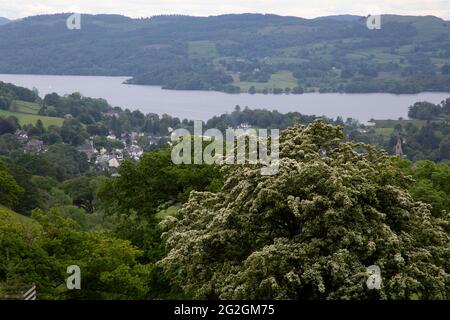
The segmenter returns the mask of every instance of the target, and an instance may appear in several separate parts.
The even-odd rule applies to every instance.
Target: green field
[[[374,128],[375,132],[381,135],[385,138],[389,138],[394,132],[394,129],[392,128]]]
[[[400,125],[404,126],[409,123],[410,123],[419,128],[423,127],[427,122],[426,120],[393,120],[390,119],[386,120],[374,120],[375,126],[377,128],[393,128],[398,124],[402,124]]]
[[[13,116],[17,118],[21,126],[29,124],[35,125],[39,118],[43,123],[44,127],[47,127],[51,125],[62,126],[64,119],[62,118],[43,116],[37,114],[39,109],[39,105],[33,103],[21,101],[13,101],[11,107],[11,111],[0,110],[0,116],[6,117]]]
[[[362,50],[356,50],[353,52],[346,55],[347,58],[354,61],[368,60],[372,61],[376,63],[390,63],[388,62],[396,63],[400,63],[403,57],[399,55],[389,53],[382,49],[372,48],[374,49]]]
[[[412,120],[408,119],[402,120],[395,120],[389,119],[385,120],[375,120],[371,121],[371,122],[375,123],[374,131],[386,138],[388,138],[394,134],[395,126],[400,124],[403,128],[409,123],[413,125],[418,128],[421,128],[426,125],[428,121],[426,120],[418,120],[416,119]],[[443,120],[441,120],[433,120],[430,122],[439,122]]]
[[[188,43],[188,50],[189,58],[195,58],[212,59],[218,56],[218,52],[217,52],[215,43],[211,41],[205,40],[203,41],[192,41]]]
[[[40,107],[40,105],[36,103],[17,100],[16,100],[14,101],[13,101],[10,107],[10,111],[22,113],[33,114],[38,114]]]
[[[281,71],[271,75],[271,77],[268,82],[263,83],[257,82],[240,82],[238,77],[234,77],[234,81],[233,85],[240,87],[242,92],[246,92],[250,89],[253,85],[258,92],[264,89],[277,88],[283,89],[288,88],[293,88],[298,85],[297,81],[292,74],[292,72],[286,71]]]

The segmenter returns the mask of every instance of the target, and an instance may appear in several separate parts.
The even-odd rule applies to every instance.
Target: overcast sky
[[[435,15],[450,21],[450,0],[225,0],[221,1],[209,0],[38,0],[0,0],[0,16],[12,19],[39,14],[67,12],[92,13],[114,13],[134,17],[147,17],[159,14],[184,14],[201,16],[216,15],[227,13],[241,13],[246,12],[271,13],[283,15],[290,15],[308,18],[327,15],[348,13],[361,15],[376,14],[377,9],[383,13],[391,13],[407,15]]]

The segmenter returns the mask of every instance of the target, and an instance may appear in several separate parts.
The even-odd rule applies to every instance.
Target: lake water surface
[[[157,86],[143,86],[122,84],[128,77],[71,76],[35,75],[18,75],[0,74],[0,81],[12,83],[16,85],[38,90],[41,97],[48,93],[56,92],[61,95],[79,92],[85,96],[106,99],[113,106],[118,106],[132,110],[138,109],[145,113],[169,114],[176,117],[198,120],[206,120],[215,115],[233,111],[236,105],[247,106],[252,109],[263,108],[271,110],[275,109],[283,113],[294,111],[309,115],[323,115],[328,117],[335,118],[340,115],[345,119],[351,117],[366,122],[372,118],[377,119],[396,119],[400,117],[407,118],[409,106],[418,101],[428,101],[434,103],[438,103],[445,99],[450,97],[450,93],[427,93],[398,95],[381,93],[369,94],[310,93],[301,95],[295,95],[231,94],[209,91],[186,91],[164,90]]]

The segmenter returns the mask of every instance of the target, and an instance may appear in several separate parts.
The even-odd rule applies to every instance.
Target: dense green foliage
[[[450,91],[450,23],[432,16],[419,17],[384,15],[381,30],[368,30],[364,16],[341,19],[335,17],[312,19],[255,14],[228,15],[205,17],[173,16],[157,16],[146,19],[133,19],[116,15],[82,15],[82,29],[68,31],[65,25],[68,14],[56,14],[30,17],[0,26],[0,73],[110,75],[122,75],[134,77],[128,82],[133,83],[160,85],[168,89],[217,90],[232,92],[247,91],[300,93],[306,90],[361,92],[382,92],[409,93],[423,91]],[[0,107],[7,102],[0,92]],[[274,80],[281,74],[287,76],[284,81]]]
[[[396,124],[385,127],[374,127],[366,129],[363,132],[359,129],[346,124],[345,130],[348,134],[348,140],[360,141],[376,145],[386,150],[391,154],[395,154],[395,147],[397,143],[397,134],[399,134],[401,139],[404,157],[413,161],[426,160],[430,160],[438,162],[450,161],[450,127],[447,122],[448,120],[425,121],[421,123],[416,124],[412,121],[406,120],[397,120],[391,122]]]
[[[219,116],[215,116],[206,122],[206,128],[216,128],[224,132],[229,128],[236,128],[243,124],[258,128],[278,128],[283,129],[296,124],[309,124],[319,117],[312,115],[303,115],[297,112],[291,112],[284,114],[277,111],[270,111],[262,109],[249,109],[248,107],[242,108],[240,106],[236,106],[234,111],[229,114],[223,114]],[[321,117],[328,122],[335,122],[331,119],[326,119]]]
[[[0,81],[0,109],[7,109],[6,107],[10,104],[12,100],[21,100],[31,102],[35,101],[39,98],[36,92],[30,90],[22,87],[19,87],[9,83],[5,83]]]
[[[9,173],[6,166],[0,161],[0,205],[4,205],[10,207],[16,206],[20,195],[23,191],[20,187]]]
[[[436,105],[428,102],[418,102],[411,106],[409,110],[408,116],[413,119],[430,120],[435,119],[441,117],[446,117],[450,118],[450,99],[443,101],[440,105]]]
[[[170,149],[145,154],[139,163],[135,164],[129,161],[124,162],[119,169],[120,177],[103,184],[98,191],[98,196],[101,200],[100,206],[102,210],[111,215],[119,216],[120,220],[116,231],[123,237],[132,241],[132,243],[144,249],[149,260],[154,262],[156,258],[160,258],[160,254],[164,251],[161,246],[160,231],[157,226],[159,219],[155,214],[175,203],[185,203],[191,191],[217,190],[221,183],[221,176],[216,168],[204,165],[183,165],[177,166],[172,163]]]
[[[0,254],[2,258],[0,266],[0,297],[2,292],[13,293],[28,289],[31,283],[36,283],[39,289],[39,299],[105,299],[144,298],[148,289],[146,282],[142,281],[150,272],[149,266],[137,264],[136,260],[142,252],[136,248],[131,246],[129,242],[113,238],[107,232],[91,231],[81,231],[76,223],[72,220],[65,219],[54,210],[44,214],[36,210],[33,216],[35,220],[26,221],[25,225],[21,222],[14,219],[10,213],[0,207]],[[78,264],[83,269],[83,290],[77,291],[69,291],[65,288],[66,268],[72,264]]]
[[[403,169],[403,171],[415,179],[415,184],[410,185],[409,189],[414,199],[430,204],[433,215],[437,217],[443,217],[447,214],[450,207],[450,168],[449,163],[436,164],[431,161],[420,161],[413,165],[410,161],[404,160],[399,163],[399,167]]]

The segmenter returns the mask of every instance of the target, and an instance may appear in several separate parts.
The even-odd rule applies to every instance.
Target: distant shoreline
[[[0,73],[0,82],[2,76],[20,76],[53,77],[77,77],[84,78],[82,77],[101,78],[122,78],[122,85],[127,85],[147,87],[160,88],[161,90],[170,91],[181,92],[185,91],[192,92],[215,92],[233,95],[251,94],[245,91],[233,93],[217,90],[189,89],[177,89],[165,88],[160,85],[153,85],[137,83],[127,82],[127,81],[133,79],[133,76],[115,75],[110,76],[106,75],[93,75],[71,74],[34,74],[26,73],[22,74],[18,73]],[[265,96],[270,95],[278,96],[283,95],[293,95],[320,94],[332,94],[349,95],[372,94],[386,94],[398,96],[406,95],[410,95],[427,93],[448,94],[450,95],[450,91],[422,91],[410,93],[377,92],[321,92],[318,90],[314,91],[306,91],[300,94],[292,93],[284,93],[278,94],[257,92],[251,95],[261,95]]]

